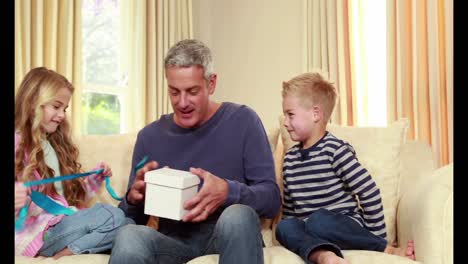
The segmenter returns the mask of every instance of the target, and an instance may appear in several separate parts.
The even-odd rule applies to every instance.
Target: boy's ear
[[[313,121],[317,123],[320,122],[323,118],[323,113],[322,109],[318,106],[313,106],[312,110],[313,120]]]

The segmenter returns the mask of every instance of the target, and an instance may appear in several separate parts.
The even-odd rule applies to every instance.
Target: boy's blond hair
[[[318,105],[320,106],[324,114],[324,123],[328,122],[330,118],[336,103],[338,95],[336,89],[332,83],[324,78],[320,72],[310,72],[308,73],[304,73],[297,76],[288,81],[283,83],[282,97],[291,96],[289,95],[297,96],[304,107],[309,108]]]

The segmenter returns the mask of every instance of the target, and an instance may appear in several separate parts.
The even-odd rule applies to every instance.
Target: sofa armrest
[[[397,211],[398,242],[400,246],[405,246],[408,240],[413,239],[415,244],[415,252],[416,260],[426,264],[446,264],[453,263],[453,163],[433,171],[428,177],[420,177],[406,192],[402,194]]]
[[[399,192],[404,193],[412,188],[417,180],[431,174],[436,168],[434,162],[434,153],[433,153],[430,145],[422,141],[409,140],[402,146],[401,153],[401,162]]]

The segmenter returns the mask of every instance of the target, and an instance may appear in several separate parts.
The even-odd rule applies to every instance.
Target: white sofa
[[[449,264],[453,263],[453,164],[435,170],[432,151],[428,145],[420,142],[405,140],[407,121],[401,120],[384,128],[366,128],[330,126],[329,130],[337,136],[351,143],[356,150],[358,159],[369,171],[381,189],[389,242],[404,245],[410,238],[415,241],[416,262],[405,258],[373,251],[347,250],[343,251],[345,258],[354,264],[387,263],[396,264],[400,263]],[[94,167],[98,161],[105,161],[111,165],[114,175],[111,179],[112,186],[119,195],[123,195],[126,190],[134,141],[136,134],[105,136],[83,136],[76,141],[80,149],[81,162],[86,169]],[[266,246],[264,250],[265,263],[277,264],[304,263],[301,258],[277,243],[273,231],[280,217],[280,213],[274,220],[262,219],[264,241]],[[279,128],[270,129],[268,133],[275,159],[277,181],[282,189],[282,159],[285,149],[293,144],[279,122]],[[109,256],[104,254],[91,254],[63,257],[56,261],[51,258],[37,258],[15,257],[15,263],[54,263],[67,264],[90,263],[103,264],[108,262]],[[218,262],[218,255],[207,255],[192,260],[187,264],[213,264]],[[103,187],[96,198],[101,202],[117,205]]]

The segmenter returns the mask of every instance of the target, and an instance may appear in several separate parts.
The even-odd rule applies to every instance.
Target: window
[[[386,0],[361,0],[359,1],[351,1],[353,13],[352,15],[353,19],[351,25],[353,29],[353,41],[356,72],[356,80],[357,84],[356,89],[357,94],[358,126],[387,126],[387,114],[386,89],[387,85],[386,34]]]
[[[83,88],[82,107],[83,118],[82,131],[83,134],[118,134],[125,130],[122,114],[122,109],[125,103],[125,99],[123,95],[127,86],[126,75],[121,69],[121,41],[119,0],[83,0],[82,11],[82,74],[82,84]]]

